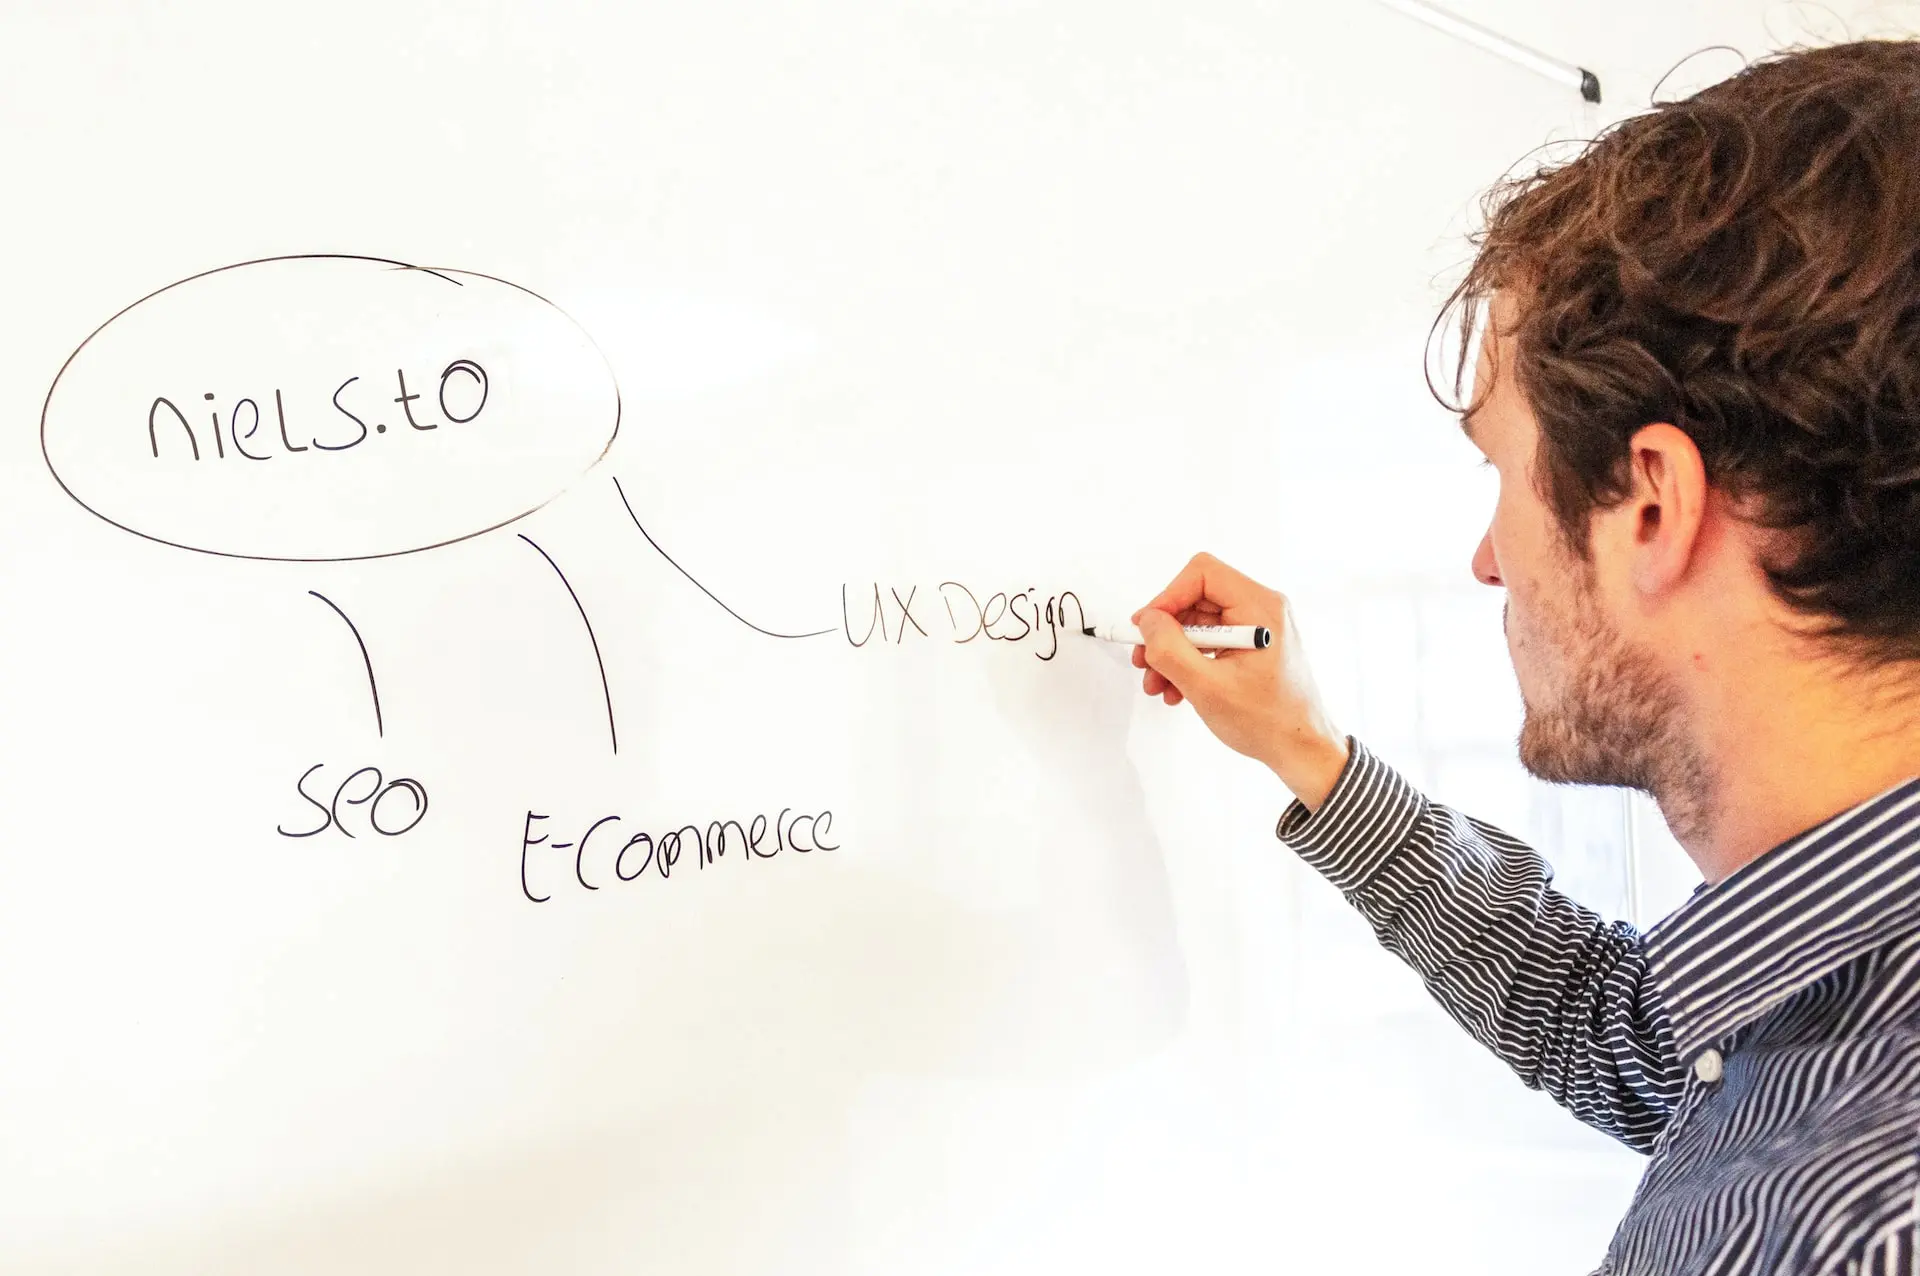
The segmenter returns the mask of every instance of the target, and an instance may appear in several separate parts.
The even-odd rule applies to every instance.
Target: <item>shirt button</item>
[[[1723,1058],[1717,1050],[1709,1049],[1697,1057],[1694,1066],[1695,1075],[1701,1083],[1711,1085],[1719,1082],[1723,1075]]]

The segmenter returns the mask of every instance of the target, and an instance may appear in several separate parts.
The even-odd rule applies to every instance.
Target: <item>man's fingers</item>
[[[1193,609],[1204,600],[1210,602],[1216,611],[1224,612],[1237,606],[1245,607],[1257,604],[1268,593],[1259,584],[1208,554],[1202,553],[1191,559],[1171,584],[1149,603],[1149,607],[1176,614]]]
[[[1178,621],[1164,611],[1149,608],[1142,612],[1138,623],[1145,641],[1145,658],[1149,667],[1187,697],[1212,671],[1205,659],[1185,635]]]

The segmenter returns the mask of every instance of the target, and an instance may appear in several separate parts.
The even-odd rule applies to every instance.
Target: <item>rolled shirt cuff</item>
[[[1394,770],[1382,762],[1351,736],[1347,738],[1351,757],[1320,809],[1311,812],[1297,800],[1290,804],[1276,827],[1276,836],[1348,896],[1365,889],[1367,882],[1409,839],[1427,800]]]

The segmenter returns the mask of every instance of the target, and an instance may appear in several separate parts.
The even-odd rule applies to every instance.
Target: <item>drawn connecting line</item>
[[[578,595],[557,563],[544,549],[521,532],[519,537],[537,551],[553,569],[572,599],[586,629],[595,657],[602,686],[613,753],[618,754],[617,732],[613,707],[603,658],[590,620]]]
[[[376,679],[368,650],[360,633],[354,623],[340,607],[329,598],[310,589],[309,594],[318,599],[337,614],[347,625],[359,648],[367,674],[376,721],[377,734],[384,739],[384,723]]]
[[[833,628],[805,633],[785,633],[766,629],[748,620],[716,595],[676,561],[642,525],[624,491],[617,476],[613,476],[613,481],[622,503],[635,526],[655,551],[723,610],[749,628],[766,636],[782,639],[803,639],[825,636],[838,632]]]

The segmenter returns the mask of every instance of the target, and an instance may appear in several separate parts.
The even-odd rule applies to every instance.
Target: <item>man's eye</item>
[[[1477,464],[1477,468],[1484,469],[1489,469],[1493,468],[1493,463],[1490,457],[1483,457]]]

